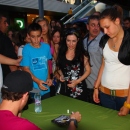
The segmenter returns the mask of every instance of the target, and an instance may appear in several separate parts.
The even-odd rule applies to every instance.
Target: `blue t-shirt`
[[[48,60],[52,58],[50,51],[50,46],[48,44],[44,43],[39,43],[41,44],[40,48],[36,48],[30,45],[31,44],[26,44],[24,47],[22,52],[23,58],[20,64],[21,66],[25,67],[29,67],[30,70],[32,74],[36,77],[41,80],[46,81],[48,76]],[[44,84],[48,89],[49,90],[42,90],[41,89],[40,94],[43,95],[47,93],[50,92],[50,88]],[[33,86],[35,89],[39,89],[39,87],[37,83],[33,82]]]

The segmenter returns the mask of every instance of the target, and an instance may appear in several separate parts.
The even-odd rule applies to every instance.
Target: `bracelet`
[[[69,123],[72,121],[74,121],[74,124],[76,128],[78,127],[78,123],[76,119],[71,119],[70,118]]]
[[[130,109],[130,104],[125,101],[124,104],[125,107]]]
[[[99,89],[97,88],[93,87],[95,88],[93,89]]]

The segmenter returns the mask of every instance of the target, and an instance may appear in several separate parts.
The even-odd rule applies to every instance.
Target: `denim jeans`
[[[102,106],[108,108],[113,109],[119,111],[120,109],[123,105],[127,98],[128,97],[119,97],[105,94],[104,93],[100,91],[99,96],[100,94],[100,101]]]

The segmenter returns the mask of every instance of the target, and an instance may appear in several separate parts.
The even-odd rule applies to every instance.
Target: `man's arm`
[[[10,70],[11,72],[14,71],[18,70],[18,67],[13,65],[9,65]]]
[[[19,64],[21,60],[21,58],[16,60],[14,59],[12,59],[0,54],[0,63],[3,64],[14,65],[19,66]]]
[[[73,113],[69,116],[71,117],[69,118],[74,120],[70,120],[70,124],[69,125],[68,130],[76,130],[76,127],[74,121],[75,120],[78,122],[80,122],[81,118],[81,114],[78,112],[74,112],[76,113]]]
[[[68,130],[76,130],[76,126],[75,126],[73,121],[71,121],[69,125],[69,126]]]

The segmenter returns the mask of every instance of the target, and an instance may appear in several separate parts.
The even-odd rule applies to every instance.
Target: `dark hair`
[[[6,90],[3,88],[1,88],[2,98],[2,99],[7,100],[17,101],[21,99],[22,98],[24,93],[20,93],[10,92]]]
[[[14,32],[12,36],[12,42],[15,42],[13,43],[19,47],[22,45],[25,45],[26,44],[24,40],[26,39],[27,35],[27,29],[25,28],[23,29],[18,32]]]
[[[98,11],[94,12],[93,15],[101,16],[99,15],[102,14]]]
[[[117,17],[118,18],[119,18],[121,23],[122,23],[123,15],[123,11],[121,7],[117,5],[114,5],[113,7],[105,9],[101,14],[100,17],[100,19],[103,19],[107,17],[111,19],[113,21],[115,21]]]
[[[78,26],[75,28],[78,28],[82,38],[84,38],[84,37],[88,31],[85,23],[83,22],[79,22],[72,24]]]
[[[129,21],[130,23],[130,17],[126,17],[126,19],[125,17],[123,21]]]
[[[0,13],[0,21],[2,18],[3,17],[7,18],[7,15],[4,13]]]
[[[74,61],[78,60],[76,59],[80,60],[81,64],[84,65],[84,57],[85,55],[88,59],[89,62],[89,56],[88,52],[84,49],[82,41],[80,37],[80,35],[78,31],[74,28],[71,28],[67,30],[65,34],[65,38],[64,36],[62,43],[61,41],[61,44],[59,48],[59,51],[57,59],[57,67],[60,68],[60,65],[62,61],[63,60],[65,55],[66,55],[67,49],[68,49],[66,43],[66,39],[68,35],[74,35],[78,38],[80,39],[78,40],[75,52],[75,56],[73,60]]]
[[[99,16],[97,15],[90,15],[87,22],[89,25],[90,20],[99,20]]]
[[[13,33],[12,36],[12,41],[14,44],[15,45],[19,47],[21,46],[21,44],[19,40],[19,31],[18,33],[17,31]]]
[[[26,45],[25,40],[27,36],[27,28],[25,28],[19,31],[19,40],[21,44],[21,45],[25,45],[25,43]]]
[[[27,31],[29,35],[31,31],[38,31],[42,32],[42,29],[40,25],[36,23],[33,23],[29,25]]]
[[[52,32],[51,36],[53,37],[56,32],[59,32],[60,36],[60,39],[62,37],[62,33],[60,28],[57,27],[56,26]]]
[[[56,22],[56,20],[55,19],[51,19],[50,24],[51,29],[52,28],[51,23],[52,21]]]
[[[61,27],[61,29],[64,29],[64,26],[62,21],[61,20],[57,20],[56,23],[59,23]]]

